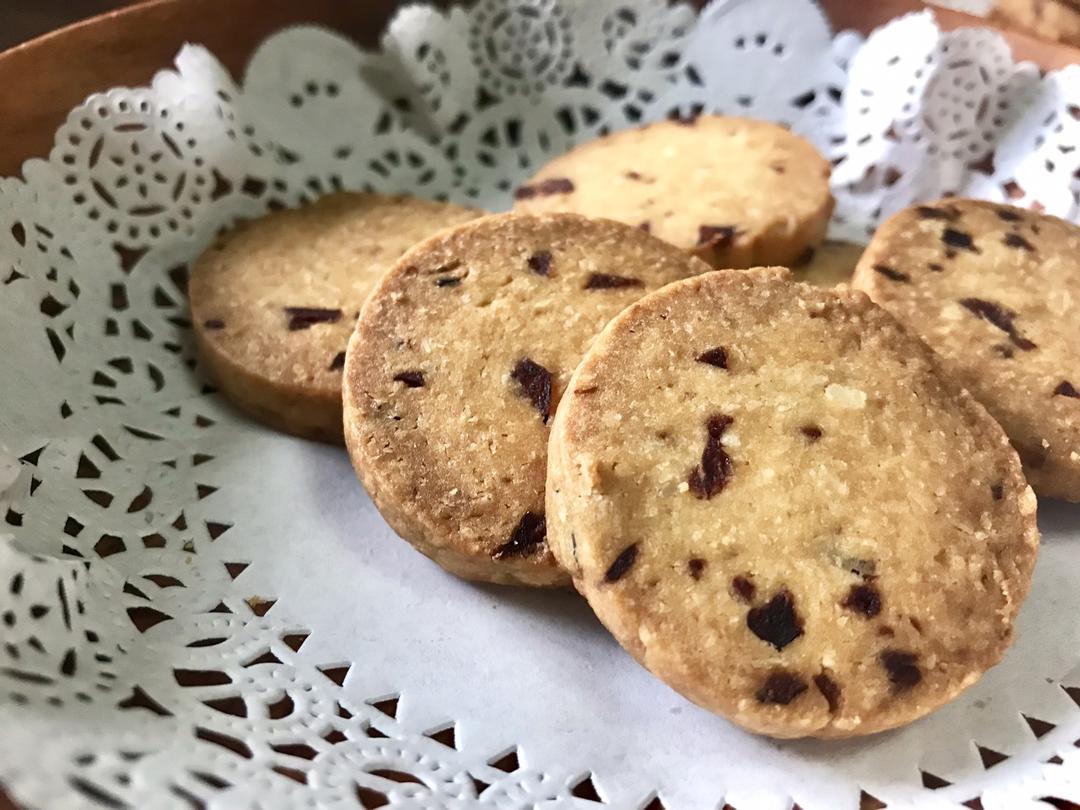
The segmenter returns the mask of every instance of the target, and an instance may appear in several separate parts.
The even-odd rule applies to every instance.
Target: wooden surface
[[[16,174],[24,158],[48,154],[54,132],[70,110],[92,92],[118,85],[136,86],[148,83],[156,71],[169,66],[185,42],[205,44],[237,76],[257,44],[270,33],[292,24],[316,22],[341,31],[363,44],[372,45],[397,3],[393,0],[151,0],[134,7],[117,10],[15,47],[0,55],[0,135],[0,176]]]
[[[157,70],[169,66],[184,42],[204,43],[237,76],[255,47],[266,35],[287,25],[312,22],[339,30],[363,45],[373,45],[399,0],[148,0],[48,34],[0,53],[0,170],[0,176],[16,175],[24,159],[49,153],[54,132],[70,110],[92,92],[114,86],[146,84]],[[18,0],[0,11],[0,48],[12,43],[10,38],[21,32],[28,34],[61,24],[75,16],[122,5],[130,0]],[[852,28],[865,33],[895,17],[923,7],[917,0],[820,0],[837,29]],[[1010,31],[1007,36],[1017,58],[1032,60],[1049,70],[1080,62],[1080,51]],[[935,9],[937,20],[946,29],[986,23],[958,13]],[[0,810],[16,809],[0,788]],[[448,0],[431,0],[437,5],[448,6]],[[1079,808],[1065,803],[1061,807]]]
[[[0,51],[11,47],[76,21],[132,4],[136,0],[34,0],[30,3],[17,0],[5,0],[0,6]]]

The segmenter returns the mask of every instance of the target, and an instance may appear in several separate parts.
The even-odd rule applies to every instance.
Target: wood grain
[[[317,23],[343,32],[364,45],[373,45],[398,2],[394,0],[198,0],[151,0],[133,7],[120,9],[54,32],[0,54],[0,130],[0,176],[16,174],[25,158],[48,154],[55,129],[63,122],[69,110],[95,91],[115,86],[135,86],[148,83],[155,72],[171,65],[179,49],[187,42],[205,44],[237,76],[258,43],[269,34],[292,24]]]
[[[4,50],[78,20],[101,14],[132,3],[136,0],[35,0],[31,2],[13,2],[9,0],[2,7],[0,13],[3,23],[0,27],[0,51]]]
[[[55,131],[72,108],[93,92],[114,86],[146,85],[156,71],[169,66],[184,42],[204,44],[237,76],[258,43],[271,32],[293,24],[316,23],[340,31],[363,45],[373,45],[400,0],[150,0],[129,8],[120,9],[46,35],[0,53],[0,177],[17,174],[24,159],[48,154]],[[819,0],[837,29],[852,28],[866,33],[896,16],[923,8],[917,0]],[[1015,57],[1030,60],[1049,70],[1080,62],[1080,50],[1044,41],[1022,33],[1007,32]],[[935,9],[935,16],[945,29],[986,24],[963,14]],[[0,810],[16,810],[15,806],[0,787]],[[93,8],[97,0],[81,0],[80,8]],[[449,6],[449,0],[432,0],[436,6]],[[24,16],[33,12],[33,4],[25,4]],[[1079,806],[1063,803],[1059,807],[1080,810]]]

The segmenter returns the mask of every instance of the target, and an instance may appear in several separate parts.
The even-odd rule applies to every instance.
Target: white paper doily
[[[1009,200],[1075,218],[1080,125],[1080,68],[1047,75],[1012,61],[1004,41],[984,30],[940,34],[927,14],[904,18],[867,39],[833,33],[810,0],[731,0],[696,12],[653,0],[486,0],[446,13],[411,5],[394,18],[378,52],[365,52],[329,32],[301,27],[270,38],[255,55],[241,88],[203,48],[190,47],[146,89],[110,89],[72,111],[48,159],[28,162],[22,179],[0,181],[0,527],[13,538],[0,544],[0,778],[32,808],[160,808],[543,807],[698,808],[851,810],[860,806],[923,807],[1043,808],[1044,795],[1080,800],[1080,508],[1041,504],[1044,547],[1014,648],[1003,663],[952,705],[907,729],[850,743],[774,742],[750,736],[689,704],[632,663],[574,595],[475,586],[450,578],[393,536],[359,487],[343,452],[273,434],[238,417],[204,381],[194,359],[183,291],[186,265],[224,224],[339,187],[410,191],[503,208],[513,188],[549,157],[602,132],[701,109],[784,121],[814,141],[835,163],[836,235],[863,238],[879,219],[915,200],[955,191]]]

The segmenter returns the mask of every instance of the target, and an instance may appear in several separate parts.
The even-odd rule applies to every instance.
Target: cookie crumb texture
[[[225,395],[247,413],[278,430],[321,441],[341,443],[341,381],[346,348],[361,306],[378,279],[403,252],[440,229],[476,218],[480,211],[412,197],[339,192],[300,209],[279,212],[239,225],[219,238],[192,267],[189,291],[196,339],[202,362]]]
[[[540,586],[567,584],[568,576],[557,566],[548,546],[544,505],[549,423],[570,376],[587,347],[609,320],[642,295],[675,280],[708,271],[708,266],[667,244],[627,225],[566,214],[535,216],[509,214],[489,217],[436,236],[405,254],[375,290],[363,310],[347,356],[344,392],[346,441],[359,476],[386,520],[403,538],[451,572],[469,579]]]
[[[692,253],[718,268],[744,268],[759,264],[795,265],[805,260],[824,237],[833,206],[829,183],[830,166],[808,141],[774,124],[735,117],[704,116],[680,121],[666,121],[614,133],[578,147],[548,163],[532,180],[517,189],[515,209],[532,213],[562,211],[612,218],[637,227]]]
[[[1028,589],[1038,544],[1035,497],[1022,476],[1020,462],[1001,428],[972,397],[946,380],[932,352],[860,292],[823,290],[791,281],[786,271],[774,269],[713,273],[671,285],[631,306],[604,330],[579,367],[553,423],[549,466],[548,531],[554,551],[603,622],[636,659],[688,698],[754,731],[780,737],[842,737],[872,733],[910,722],[952,699],[1000,659],[1011,640],[1013,620]],[[699,356],[722,345],[726,365],[703,364]]]
[[[902,211],[881,226],[860,262],[853,283],[916,332],[940,355],[948,373],[984,404],[1009,434],[1023,461],[1028,481],[1038,495],[1080,502],[1080,398],[1074,395],[1080,374],[1080,228],[1062,220],[1015,207],[974,200],[951,199]]]

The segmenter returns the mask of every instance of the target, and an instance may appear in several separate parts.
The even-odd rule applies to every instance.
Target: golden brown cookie
[[[413,197],[360,193],[332,194],[305,208],[274,213],[261,219],[241,224],[217,240],[192,267],[189,291],[195,334],[202,363],[226,396],[243,410],[276,429],[303,437],[332,442],[341,442],[341,380],[345,350],[361,305],[382,274],[407,249],[442,228],[481,216],[479,211]]]
[[[1008,28],[1019,28],[1041,37],[1075,46],[1080,45],[1080,3],[1075,0],[996,0],[989,14],[990,21],[997,25]]]
[[[882,224],[859,264],[853,283],[915,331],[940,354],[948,373],[980,400],[1005,428],[1023,460],[1028,480],[1039,495],[1080,501],[1080,356],[1077,352],[1077,326],[1080,322],[1080,228],[1054,217],[982,201],[954,199],[907,209]]]
[[[565,584],[568,578],[556,565],[546,543],[544,500],[548,422],[579,359],[600,329],[629,303],[671,281],[709,270],[703,263],[645,233],[614,222],[565,214],[536,217],[510,214],[486,218],[441,234],[408,251],[385,277],[365,305],[349,348],[344,386],[346,442],[358,474],[386,521],[405,539],[449,571],[469,579],[540,586]]]
[[[822,240],[834,205],[829,186],[829,165],[808,141],[776,125],[750,119],[704,116],[693,119],[661,122],[616,133],[584,144],[547,164],[529,183],[517,189],[515,210],[532,213],[562,211],[612,218],[638,227],[695,254],[717,268],[746,267],[764,263],[790,265],[799,261]]]
[[[552,427],[547,506],[551,547],[604,624],[637,660],[686,697],[752,730],[779,737],[862,735],[910,722],[953,698],[999,660],[1012,638],[1012,622],[1028,589],[1037,549],[1036,502],[1003,430],[972,397],[946,379],[933,352],[859,292],[825,290],[790,281],[786,270],[709,273],[651,293],[611,322],[589,350],[571,381]]]

